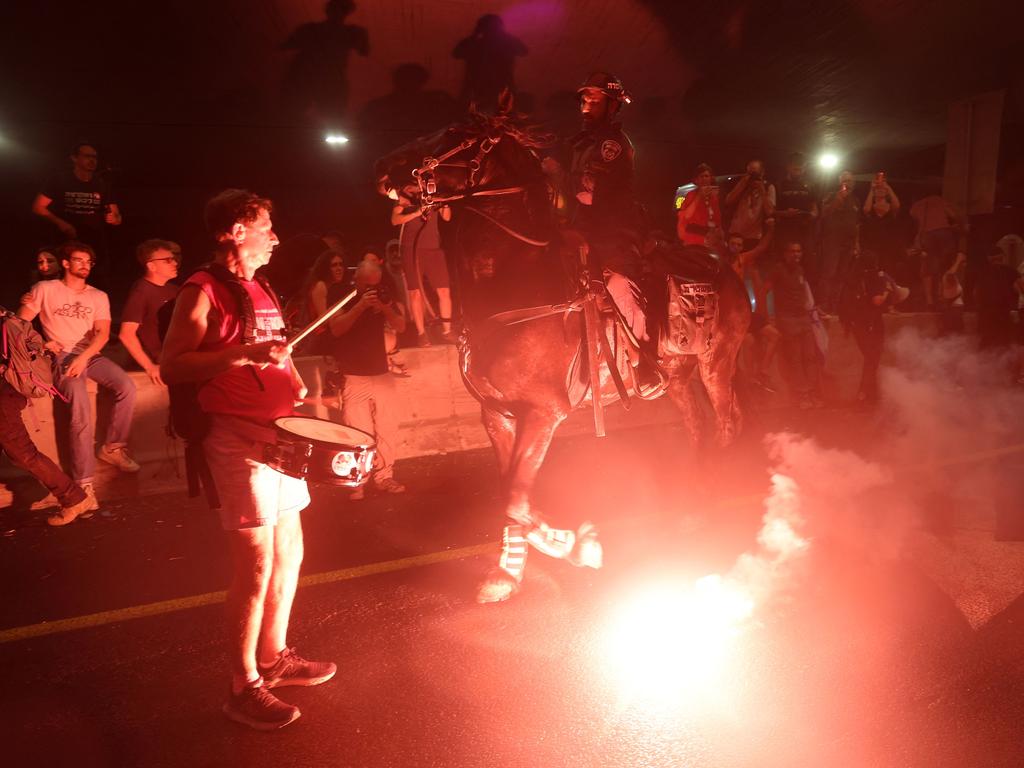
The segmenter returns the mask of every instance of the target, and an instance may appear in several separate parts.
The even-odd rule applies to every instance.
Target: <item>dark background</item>
[[[322,3],[278,0],[146,3],[100,0],[89,3],[5,3],[0,61],[0,218],[5,236],[5,301],[11,301],[29,269],[32,245],[53,237],[27,211],[45,176],[64,165],[71,142],[81,135],[96,143],[125,213],[125,224],[114,233],[113,248],[128,271],[133,244],[150,235],[177,239],[192,263],[206,257],[200,217],[203,198],[225,186],[249,186],[278,201],[276,223],[283,240],[305,232],[342,228],[354,248],[388,238],[387,203],[372,192],[370,166],[377,155],[438,124],[445,111],[393,105],[366,118],[365,101],[353,96],[343,128],[353,141],[335,151],[323,144],[324,121],[286,108],[285,72],[291,53],[281,48],[295,29],[287,20],[323,21]],[[850,0],[822,3],[738,0],[698,3],[649,0],[567,0],[555,2],[477,4],[472,15],[498,11],[511,21],[546,13],[572,28],[550,30],[542,46],[531,47],[528,57],[545,56],[546,83],[517,80],[524,107],[563,133],[575,124],[572,90],[597,60],[621,61],[623,40],[636,45],[618,24],[642,5],[660,26],[672,49],[664,51],[664,71],[650,73],[625,115],[626,127],[637,145],[641,192],[661,225],[671,227],[671,194],[698,161],[710,161],[719,172],[739,171],[750,156],[761,155],[777,178],[787,153],[835,144],[843,150],[844,164],[863,174],[882,168],[914,189],[940,183],[947,103],[988,90],[1008,89],[1001,146],[999,204],[1004,207],[1021,199],[1024,108],[1021,23],[1016,3]],[[374,54],[384,41],[402,40],[404,61],[417,62],[431,75],[431,56],[417,44],[418,13],[468,4],[390,0],[365,0],[347,22],[366,26],[374,66],[383,73],[404,62]],[[448,50],[470,30],[458,25],[440,45]],[[429,93],[454,102],[455,92],[429,84]],[[454,65],[432,61],[437,72]],[[386,86],[376,98],[387,101]]]

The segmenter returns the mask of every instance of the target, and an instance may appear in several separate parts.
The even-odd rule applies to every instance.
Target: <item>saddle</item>
[[[652,262],[653,271],[639,284],[647,304],[648,329],[655,341],[649,345],[640,343],[605,290],[603,281],[596,279],[584,282],[579,293],[571,302],[518,309],[493,315],[474,332],[474,343],[483,344],[498,329],[562,314],[566,339],[577,340],[566,376],[566,392],[570,406],[576,408],[590,395],[595,409],[595,432],[603,436],[603,406],[619,399],[628,410],[631,397],[654,399],[666,392],[669,376],[659,361],[666,357],[700,353],[710,347],[718,314],[717,288],[722,265],[705,249],[694,247],[671,253],[671,257]],[[459,339],[461,373],[466,386],[476,399],[508,415],[501,396],[484,377],[476,376],[471,369],[471,352],[468,336]],[[646,387],[640,382],[634,362],[638,359],[652,367],[659,382]]]

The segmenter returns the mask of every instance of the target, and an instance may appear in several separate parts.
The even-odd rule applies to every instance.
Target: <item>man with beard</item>
[[[30,323],[38,315],[49,347],[56,355],[54,383],[66,401],[69,410],[68,439],[72,479],[92,498],[91,509],[96,509],[93,485],[97,457],[124,472],[138,472],[140,467],[127,451],[136,395],[135,384],[121,367],[101,354],[110,337],[111,319],[108,294],[87,283],[95,263],[95,251],[87,244],[71,240],[58,250],[63,269],[62,279],[38,282],[24,298],[17,315]],[[87,386],[89,378],[112,396],[113,403],[104,441],[95,455],[93,451],[94,425]]]
[[[642,234],[642,217],[634,195],[634,149],[616,117],[622,105],[631,101],[620,80],[607,72],[595,72],[577,89],[584,128],[569,141],[572,154],[569,174],[570,204],[575,206],[570,218],[570,227],[579,230],[587,240],[592,273],[602,269],[609,293],[638,340],[647,340],[646,321],[640,299],[640,292],[632,279],[639,267],[639,253],[636,247]]]

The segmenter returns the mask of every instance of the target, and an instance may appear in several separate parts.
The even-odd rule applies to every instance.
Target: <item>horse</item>
[[[506,520],[500,559],[480,584],[476,598],[481,603],[505,601],[519,591],[529,546],[579,566],[601,567],[602,551],[595,526],[585,522],[577,531],[552,528],[531,501],[531,492],[554,435],[571,410],[598,399],[607,403],[628,393],[619,380],[612,389],[607,382],[618,377],[613,363],[601,368],[598,387],[569,386],[586,336],[574,272],[565,268],[562,248],[587,254],[586,244],[558,233],[550,188],[540,154],[553,139],[526,125],[506,109],[493,116],[471,112],[465,120],[404,145],[376,162],[378,192],[422,206],[450,205],[452,215],[442,234],[449,246],[456,298],[461,304],[465,329],[459,340],[460,363],[465,385],[481,404],[482,423],[495,451],[503,487]],[[739,350],[751,319],[750,303],[744,286],[732,269],[711,269],[717,308],[690,353],[662,345],[663,388],[682,412],[694,441],[699,440],[699,410],[688,383],[697,370],[715,414],[719,445],[728,446],[741,428],[741,414],[732,385]],[[606,333],[602,342],[607,350],[614,343]]]

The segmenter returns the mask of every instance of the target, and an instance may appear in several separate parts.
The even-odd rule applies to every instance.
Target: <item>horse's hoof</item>
[[[603,564],[603,548],[598,538],[598,532],[596,526],[589,522],[584,522],[577,531],[575,546],[567,558],[569,562],[578,567],[587,567],[595,569],[601,568]]]
[[[483,604],[502,602],[508,600],[519,591],[520,585],[518,581],[504,570],[500,568],[492,568],[478,588],[476,599],[478,603]]]

